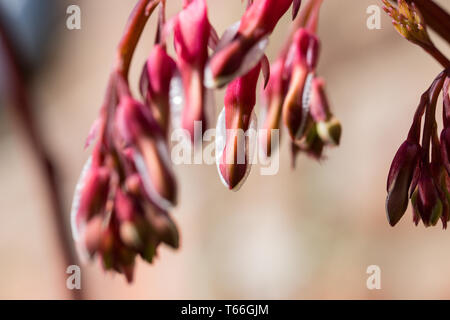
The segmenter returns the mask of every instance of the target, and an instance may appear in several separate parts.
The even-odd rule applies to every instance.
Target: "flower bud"
[[[192,141],[194,141],[194,130],[196,121],[201,121],[203,124],[202,128],[204,133],[208,126],[206,114],[206,102],[207,92],[203,84],[204,80],[204,71],[208,55],[208,42],[211,31],[211,27],[207,15],[207,6],[205,0],[194,0],[180,12],[174,27],[174,34],[175,48],[178,58],[178,66],[181,73],[184,90],[184,97],[185,105],[182,112],[182,127],[190,133]]]
[[[413,194],[412,199],[413,206],[414,206],[421,218],[421,219],[426,227],[430,226],[430,225],[434,226],[439,220],[443,212],[443,205],[434,181],[431,176],[429,166],[425,164],[421,169],[421,173],[416,190]]]
[[[391,226],[393,226],[399,221],[406,211],[408,203],[408,191],[411,184],[412,178],[420,157],[420,146],[417,144],[406,140],[399,148],[392,162],[389,173],[387,183],[386,211],[388,220]]]
[[[140,86],[141,93],[144,98],[146,103],[150,108],[154,117],[164,132],[167,137],[168,127],[169,129],[170,110],[169,97],[170,83],[176,70],[176,62],[167,54],[164,46],[160,44],[156,44],[152,50],[143,69],[141,77]]]
[[[258,63],[263,54],[263,50],[257,50],[258,45],[264,47],[268,44],[265,40],[273,31],[276,25],[292,4],[292,0],[256,0],[248,8],[242,18],[237,30],[226,44],[219,46],[219,50],[216,51],[208,64],[209,79],[207,85],[210,87],[222,87],[237,77],[244,75]],[[251,51],[253,57],[249,58]]]
[[[157,243],[163,242],[175,249],[179,248],[179,235],[177,227],[175,223],[167,212],[161,210],[155,207],[149,206],[145,206],[145,216],[149,224],[150,232],[150,238],[154,237],[157,239]],[[148,239],[147,242],[152,241]]]
[[[440,142],[441,154],[442,162],[444,165],[446,169],[448,174],[450,174],[450,127],[443,129],[440,136]]]
[[[90,167],[90,160],[89,160],[81,176],[76,189],[72,207],[71,217],[72,231],[75,241],[78,241],[83,232],[88,221],[96,215],[101,215],[105,208],[109,188],[110,174],[108,168],[95,166]]]
[[[321,140],[330,145],[337,146],[339,145],[342,132],[342,128],[340,123],[339,120],[333,117],[329,120],[325,122],[318,122],[317,125],[317,130],[319,137],[320,135]]]
[[[314,69],[317,63],[319,44],[317,37],[304,29],[300,29],[295,33],[293,42],[289,54],[292,61],[292,72],[288,91],[283,106],[283,120],[293,141],[300,139],[306,129],[305,125],[308,117],[310,105],[311,85]]]
[[[262,129],[266,130],[266,134],[261,136],[261,142],[262,150],[266,151],[266,156],[270,157],[275,150],[272,150],[272,130],[280,130],[282,107],[285,95],[287,91],[288,83],[287,79],[284,78],[284,59],[279,59],[271,66],[270,78],[266,88],[264,91],[264,98],[266,107],[263,111],[264,114],[263,119],[263,124]]]
[[[319,78],[315,78],[312,82],[311,97],[311,105],[310,112],[312,117],[317,123],[317,132],[321,139],[327,144],[336,146],[339,145],[342,129],[340,122],[333,116],[330,110],[324,87],[324,80]]]
[[[218,167],[220,176],[227,187],[231,190],[236,190],[246,178],[250,168],[250,153],[249,138],[244,136],[250,127],[252,119],[254,116],[253,109],[256,102],[256,87],[258,78],[261,68],[261,64],[259,64],[246,75],[231,82],[227,89],[225,97],[225,124],[226,132],[225,145],[223,149],[219,150],[218,159]]]
[[[133,148],[132,157],[136,168],[141,177],[143,184],[148,195],[155,204],[165,209],[170,208],[176,201],[176,184],[166,144],[160,128],[148,110],[144,106],[129,98],[123,98],[121,101],[116,113],[116,127],[119,134],[125,142],[130,144]]]

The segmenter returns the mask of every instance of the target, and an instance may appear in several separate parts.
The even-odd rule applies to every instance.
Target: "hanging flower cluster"
[[[413,208],[413,220],[417,226],[421,220],[425,226],[436,225],[440,218],[445,229],[449,220],[450,188],[450,164],[449,160],[450,132],[450,99],[449,94],[450,76],[450,69],[441,73],[426,92],[422,96],[406,141],[399,148],[394,158],[388,175],[386,207],[389,223],[393,226],[399,221],[406,211],[410,197]],[[444,128],[439,136],[435,115],[438,98],[441,90],[443,94],[443,118]],[[421,127],[423,117],[425,117],[423,131]],[[421,130],[422,132],[422,141],[420,145]]]
[[[259,75],[264,75],[266,85],[263,94],[266,105],[261,128],[268,132],[260,142],[269,157],[273,154],[273,132],[280,129],[282,119],[287,128],[295,153],[301,151],[320,159],[324,145],[339,145],[341,126],[330,110],[324,88],[324,81],[315,74],[319,53],[319,41],[316,33],[319,11],[322,0],[310,0],[297,19],[300,0],[250,0],[240,22],[233,25],[219,38],[209,20],[206,0],[183,0],[183,9],[175,16],[166,21],[164,0],[140,0],[132,13],[123,38],[119,45],[117,63],[110,77],[104,104],[88,138],[87,145],[95,141],[92,154],[83,171],[76,189],[72,211],[72,229],[78,250],[83,257],[99,256],[104,269],[123,273],[131,282],[136,255],[151,263],[161,242],[177,249],[180,235],[169,213],[176,203],[177,193],[176,181],[169,156],[169,139],[171,130],[181,128],[190,135],[191,144],[201,143],[195,133],[199,123],[202,135],[211,125],[214,103],[213,89],[226,87],[225,106],[217,120],[216,145],[216,161],[221,180],[230,189],[237,190],[248,175],[251,164],[251,141],[245,133],[256,128],[255,108]],[[147,20],[159,5],[160,9],[156,41],[144,66],[140,80],[141,99],[132,96],[128,81],[128,72],[132,56]],[[294,20],[293,31],[279,57],[272,66],[264,53],[270,36],[277,24],[292,5]],[[166,37],[173,33],[176,58],[170,57],[166,49]]]
[[[410,199],[413,210],[413,221],[417,225],[421,220],[426,227],[436,225],[440,219],[445,230],[450,219],[449,213],[450,195],[450,164],[449,160],[450,132],[450,99],[449,95],[450,75],[450,62],[435,46],[429,37],[424,19],[414,3],[409,4],[404,0],[398,0],[398,7],[394,7],[388,1],[383,0],[386,12],[393,18],[394,27],[404,38],[421,47],[432,56],[446,68],[443,72],[439,74],[430,87],[422,96],[406,140],[399,148],[392,162],[387,181],[387,191],[386,208],[388,220],[391,226],[395,226],[405,213]],[[439,136],[436,118],[436,108],[441,91],[443,95],[443,129]]]

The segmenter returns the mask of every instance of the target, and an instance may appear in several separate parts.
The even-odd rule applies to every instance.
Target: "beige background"
[[[418,48],[401,39],[391,26],[389,19],[382,12],[382,29],[371,31],[366,28],[366,7],[382,2],[375,0],[326,0],[323,7],[319,32],[323,44],[319,72],[327,80],[329,96],[335,113],[341,120],[344,128],[341,147],[327,151],[329,159],[319,164],[303,156],[298,159],[296,171],[290,169],[289,145],[283,140],[280,172],[274,176],[261,176],[256,168],[238,194],[227,191],[220,182],[215,166],[197,165],[176,167],[180,190],[180,206],[173,212],[182,234],[181,249],[177,252],[161,247],[160,258],[152,265],[138,262],[134,284],[128,286],[122,277],[103,273],[97,262],[81,267],[86,284],[85,293],[88,298],[199,299],[281,298],[286,299],[322,298],[450,298],[450,281],[446,276],[450,266],[450,234],[439,227],[427,229],[413,226],[410,210],[395,229],[388,226],[384,208],[386,176],[394,153],[405,137],[420,96],[440,71],[440,66]],[[115,48],[134,0],[76,0],[82,11],[82,31],[67,31],[63,20],[60,25],[60,37],[55,41],[52,61],[37,78],[34,95],[41,125],[61,172],[66,209],[68,213],[75,182],[89,152],[83,151],[84,140],[100,106]],[[67,298],[67,292],[62,282],[65,269],[60,262],[55,238],[32,159],[15,135],[7,113],[2,112],[0,124],[0,298]],[[239,0],[227,1],[209,0],[210,18],[220,33],[239,18],[244,7]],[[152,17],[135,57],[131,77],[135,89],[142,64],[151,47],[156,19]],[[268,53],[270,59],[274,58],[288,30],[290,16],[285,16],[272,38]],[[373,264],[381,266],[382,290],[369,291],[366,287],[366,267]],[[169,0],[169,15],[176,14],[181,1]],[[450,55],[448,44],[436,41],[446,53]],[[222,91],[217,95],[218,109],[224,96]],[[440,0],[441,4],[450,11],[450,1]]]

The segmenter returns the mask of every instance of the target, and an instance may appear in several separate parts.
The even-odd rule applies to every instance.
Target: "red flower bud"
[[[423,165],[421,168],[421,173],[416,190],[413,194],[411,199],[414,207],[416,211],[420,216],[425,226],[434,226],[438,222],[441,217],[443,210],[443,205],[439,195],[439,193],[434,180],[431,175],[429,165]]]
[[[174,35],[175,47],[178,58],[178,66],[182,76],[182,81],[184,89],[184,100],[185,104],[182,113],[182,127],[190,133],[191,139],[194,139],[194,130],[196,121],[201,121],[203,132],[208,128],[206,113],[207,104],[206,106],[207,91],[203,85],[204,79],[204,71],[208,55],[208,42],[211,31],[211,27],[207,15],[207,6],[205,0],[195,0],[188,4],[185,8],[179,15],[174,26]]]
[[[231,82],[227,89],[225,97],[225,106],[224,110],[225,114],[225,126],[226,130],[225,147],[219,150],[218,159],[218,163],[219,173],[226,186],[230,189],[235,189],[241,186],[249,172],[250,166],[250,153],[249,138],[243,136],[250,127],[253,115],[253,111],[256,101],[256,87],[258,78],[261,68],[261,64],[259,64],[246,75]],[[222,130],[218,130],[218,136]],[[223,137],[218,137],[218,139],[223,139]]]
[[[150,108],[154,117],[166,135],[169,127],[169,122],[170,104],[169,97],[170,83],[176,70],[176,63],[166,52],[164,45],[157,44],[152,50],[142,71],[140,86],[141,93],[144,98],[146,103]]]
[[[264,48],[268,43],[260,43],[266,39],[273,31],[278,22],[292,4],[292,0],[256,0],[248,8],[242,18],[238,28],[228,40],[227,42],[220,45],[208,64],[209,79],[207,79],[207,85],[211,87],[222,87],[237,77],[244,75],[258,63],[262,56]]]
[[[160,128],[148,110],[144,106],[130,98],[125,97],[121,101],[116,112],[116,127],[119,134],[122,139],[133,148],[132,156],[135,166],[141,177],[146,191],[153,202],[162,208],[167,209],[171,207],[176,201],[176,184],[166,144]]]
[[[291,47],[288,60],[292,61],[291,62],[292,73],[289,85],[289,90],[286,96],[283,107],[283,120],[288,130],[293,141],[300,139],[303,135],[306,129],[305,125],[309,114],[309,109],[311,89],[311,83],[314,69],[317,63],[319,44],[317,37],[305,29],[299,29],[295,34],[293,43]]]
[[[265,134],[261,136],[261,144],[262,148],[265,152],[268,158],[276,150],[272,150],[272,130],[279,130],[280,127],[282,108],[288,87],[288,80],[284,76],[284,70],[285,72],[284,63],[285,63],[284,59],[279,59],[271,66],[270,78],[266,88],[264,91],[265,109],[263,109],[263,121],[262,129],[266,130]]]
[[[391,226],[393,226],[399,221],[406,211],[408,203],[408,193],[412,180],[414,172],[418,164],[421,149],[419,145],[406,140],[399,148],[392,162],[389,173],[387,183],[387,191],[388,193],[386,201],[387,218]]]
[[[440,136],[440,144],[441,152],[442,162],[446,169],[448,174],[450,174],[450,127],[443,129]]]
[[[71,219],[72,231],[75,241],[79,241],[89,220],[96,215],[100,215],[104,213],[109,188],[110,174],[108,168],[96,166],[96,164],[92,165],[92,158],[90,158],[85,165],[76,188],[71,211]]]

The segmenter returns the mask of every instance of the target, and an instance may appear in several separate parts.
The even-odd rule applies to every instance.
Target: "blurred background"
[[[94,299],[383,299],[450,298],[450,280],[445,276],[450,267],[450,231],[413,225],[410,208],[395,229],[390,227],[385,215],[386,178],[393,155],[405,138],[421,94],[441,70],[440,66],[419,48],[402,39],[394,30],[388,17],[381,11],[381,30],[369,30],[366,26],[368,5],[382,5],[379,0],[325,0],[322,10],[319,29],[322,45],[319,73],[325,78],[332,107],[344,128],[341,146],[327,151],[328,160],[318,163],[302,155],[298,158],[296,171],[291,170],[288,140],[282,140],[279,174],[272,176],[261,176],[257,165],[242,189],[236,193],[228,191],[221,183],[214,165],[184,165],[176,167],[180,190],[179,205],[173,213],[181,232],[181,247],[177,252],[162,246],[153,266],[138,261],[134,283],[128,285],[122,276],[104,274],[97,260],[82,267],[83,293],[86,298]],[[31,81],[34,112],[48,148],[57,165],[68,220],[73,191],[80,172],[90,152],[83,150],[85,139],[101,105],[109,72],[115,58],[115,49],[135,0],[73,0],[69,2],[40,0],[31,2],[40,3],[51,16],[37,30],[50,30],[46,59],[33,62],[39,64]],[[2,105],[0,113],[0,299],[64,299],[70,297],[64,283],[66,266],[62,265],[54,228],[41,186],[41,178],[33,163],[33,156],[17,135],[7,107]],[[245,6],[239,1],[209,0],[209,18],[220,33],[240,18]],[[150,19],[132,63],[131,80],[135,92],[143,63],[152,46],[156,24],[156,15]],[[290,13],[281,21],[271,39],[267,55],[273,61],[289,30],[290,18]],[[81,30],[67,30],[66,25],[66,8],[70,3],[81,7]],[[378,265],[381,269],[381,290],[367,290],[368,265]],[[168,17],[180,10],[181,1],[168,0]],[[450,47],[433,35],[437,45],[448,55]],[[222,108],[223,92],[217,92],[217,109]],[[440,0],[439,4],[450,11],[450,1]],[[16,35],[17,42],[26,35]]]

